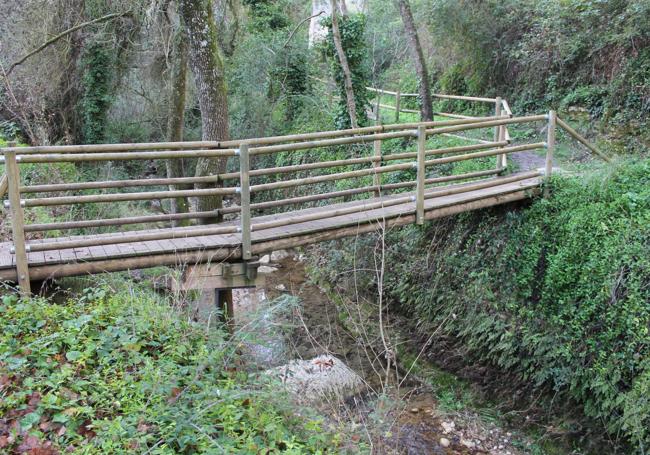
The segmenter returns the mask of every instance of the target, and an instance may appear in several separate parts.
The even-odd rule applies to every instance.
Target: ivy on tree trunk
[[[357,113],[357,109],[352,80],[352,75],[346,54],[345,54],[342,43],[341,34],[338,23],[338,4],[337,0],[330,0],[331,10],[331,29],[334,45],[343,75],[345,93],[347,106],[350,119],[350,124],[352,128],[358,128]]]
[[[179,0],[179,12],[187,32],[189,43],[189,62],[193,73],[198,96],[202,125],[202,139],[210,141],[228,140],[229,136],[229,121],[226,84],[223,60],[220,51],[218,34],[213,15],[213,6],[211,0]],[[226,158],[198,158],[195,174],[198,177],[224,173],[226,169]],[[212,211],[220,209],[222,205],[222,197],[217,195],[198,198],[197,205],[197,211]],[[214,217],[203,219],[202,223],[207,224],[220,221],[221,216],[215,215]],[[206,188],[210,184],[197,184],[196,188]]]

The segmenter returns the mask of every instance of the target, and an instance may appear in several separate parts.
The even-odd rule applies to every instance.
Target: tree
[[[179,0],[179,11],[187,33],[189,45],[189,61],[194,77],[201,112],[202,134],[202,140],[212,141],[227,140],[229,136],[229,121],[226,84],[223,60],[221,56],[217,30],[213,15],[213,6],[211,0]],[[220,158],[198,158],[195,175],[199,177],[224,173],[226,169],[226,159]],[[197,202],[197,211],[211,211],[220,209],[222,205],[222,196],[215,195],[200,198]],[[202,219],[202,223],[206,224],[220,221],[221,217],[217,214],[213,217]],[[207,188],[205,184],[197,184],[197,188]]]
[[[337,0],[330,0],[331,10],[331,18],[332,22],[331,27],[333,40],[338,58],[343,74],[347,106],[350,118],[350,123],[352,128],[358,128],[357,114],[357,110],[352,80],[352,76],[348,62],[347,56],[345,54],[342,44],[342,40],[337,18],[338,14],[338,4]]]
[[[186,35],[180,27],[175,33],[173,51],[171,56],[172,70],[167,128],[167,141],[176,142],[183,140],[184,115],[186,99],[186,85],[188,60],[187,58],[188,44]],[[171,159],[166,162],[167,177],[172,178],[185,177],[184,159]],[[187,198],[180,197],[172,200],[172,213],[187,213],[190,207]],[[180,226],[189,224],[189,220],[174,221],[173,226]],[[185,189],[184,185],[171,185],[169,190]]]
[[[419,84],[418,83],[419,96],[421,104],[421,114],[422,120],[429,121],[433,120],[433,113],[431,93],[429,77],[426,63],[417,31],[411,9],[408,0],[396,0],[398,5],[408,40],[411,54],[414,62]]]

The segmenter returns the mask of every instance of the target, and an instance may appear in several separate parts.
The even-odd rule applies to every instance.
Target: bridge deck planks
[[[210,251],[226,250],[235,255],[241,241],[241,234],[221,234],[196,237],[179,237],[171,239],[130,243],[117,243],[109,245],[28,253],[28,257],[30,268],[63,264],[125,259],[146,256],[155,256],[201,250]],[[268,242],[313,234],[316,239],[323,232],[380,222],[385,219],[412,215],[415,210],[415,202],[409,202],[376,209],[368,210],[316,220],[251,232],[253,245]],[[425,211],[429,212],[456,205],[524,190],[532,190],[540,186],[541,176],[524,180],[457,194],[425,199]],[[414,193],[402,193],[376,198],[357,200],[325,206],[254,217],[251,224],[317,213],[326,210],[333,210],[400,198]],[[0,243],[0,271],[15,268],[14,255],[9,253],[11,242]],[[119,242],[119,237],[136,232],[161,232],[168,229],[158,229],[145,231],[131,231],[97,235],[112,238]],[[44,242],[95,237],[96,236],[71,236],[63,238],[31,240],[32,244]],[[218,226],[232,226],[238,222],[230,220]],[[441,188],[427,189],[427,194],[443,189]],[[443,188],[460,187],[468,184],[457,184]],[[182,233],[183,227],[175,231]]]

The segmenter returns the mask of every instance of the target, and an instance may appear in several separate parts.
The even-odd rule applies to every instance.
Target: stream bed
[[[480,409],[472,409],[454,401],[453,396],[441,404],[435,382],[411,374],[413,360],[402,366],[400,356],[386,356],[376,330],[365,331],[365,327],[378,326],[377,321],[353,307],[342,308],[328,293],[310,281],[302,257],[295,253],[280,252],[263,259],[266,282],[264,288],[235,290],[233,294],[237,329],[255,334],[254,341],[247,344],[247,356],[262,370],[279,367],[295,359],[301,359],[318,363],[317,356],[328,356],[334,361],[342,361],[361,377],[365,386],[362,392],[336,400],[311,401],[310,405],[341,427],[347,427],[358,432],[369,452],[381,454],[484,454],[506,455],[537,453],[536,445],[522,433],[501,427],[497,421]],[[418,359],[418,372],[436,368]],[[390,330],[394,331],[406,326],[391,318]],[[390,338],[408,340],[406,335],[392,333]]]

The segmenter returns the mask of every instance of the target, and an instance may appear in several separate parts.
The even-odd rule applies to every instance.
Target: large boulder
[[[265,374],[280,380],[291,394],[301,401],[312,402],[327,399],[345,399],[364,391],[364,382],[360,376],[346,365],[342,360],[330,355],[321,355],[311,360],[293,360],[284,365],[265,371]]]

